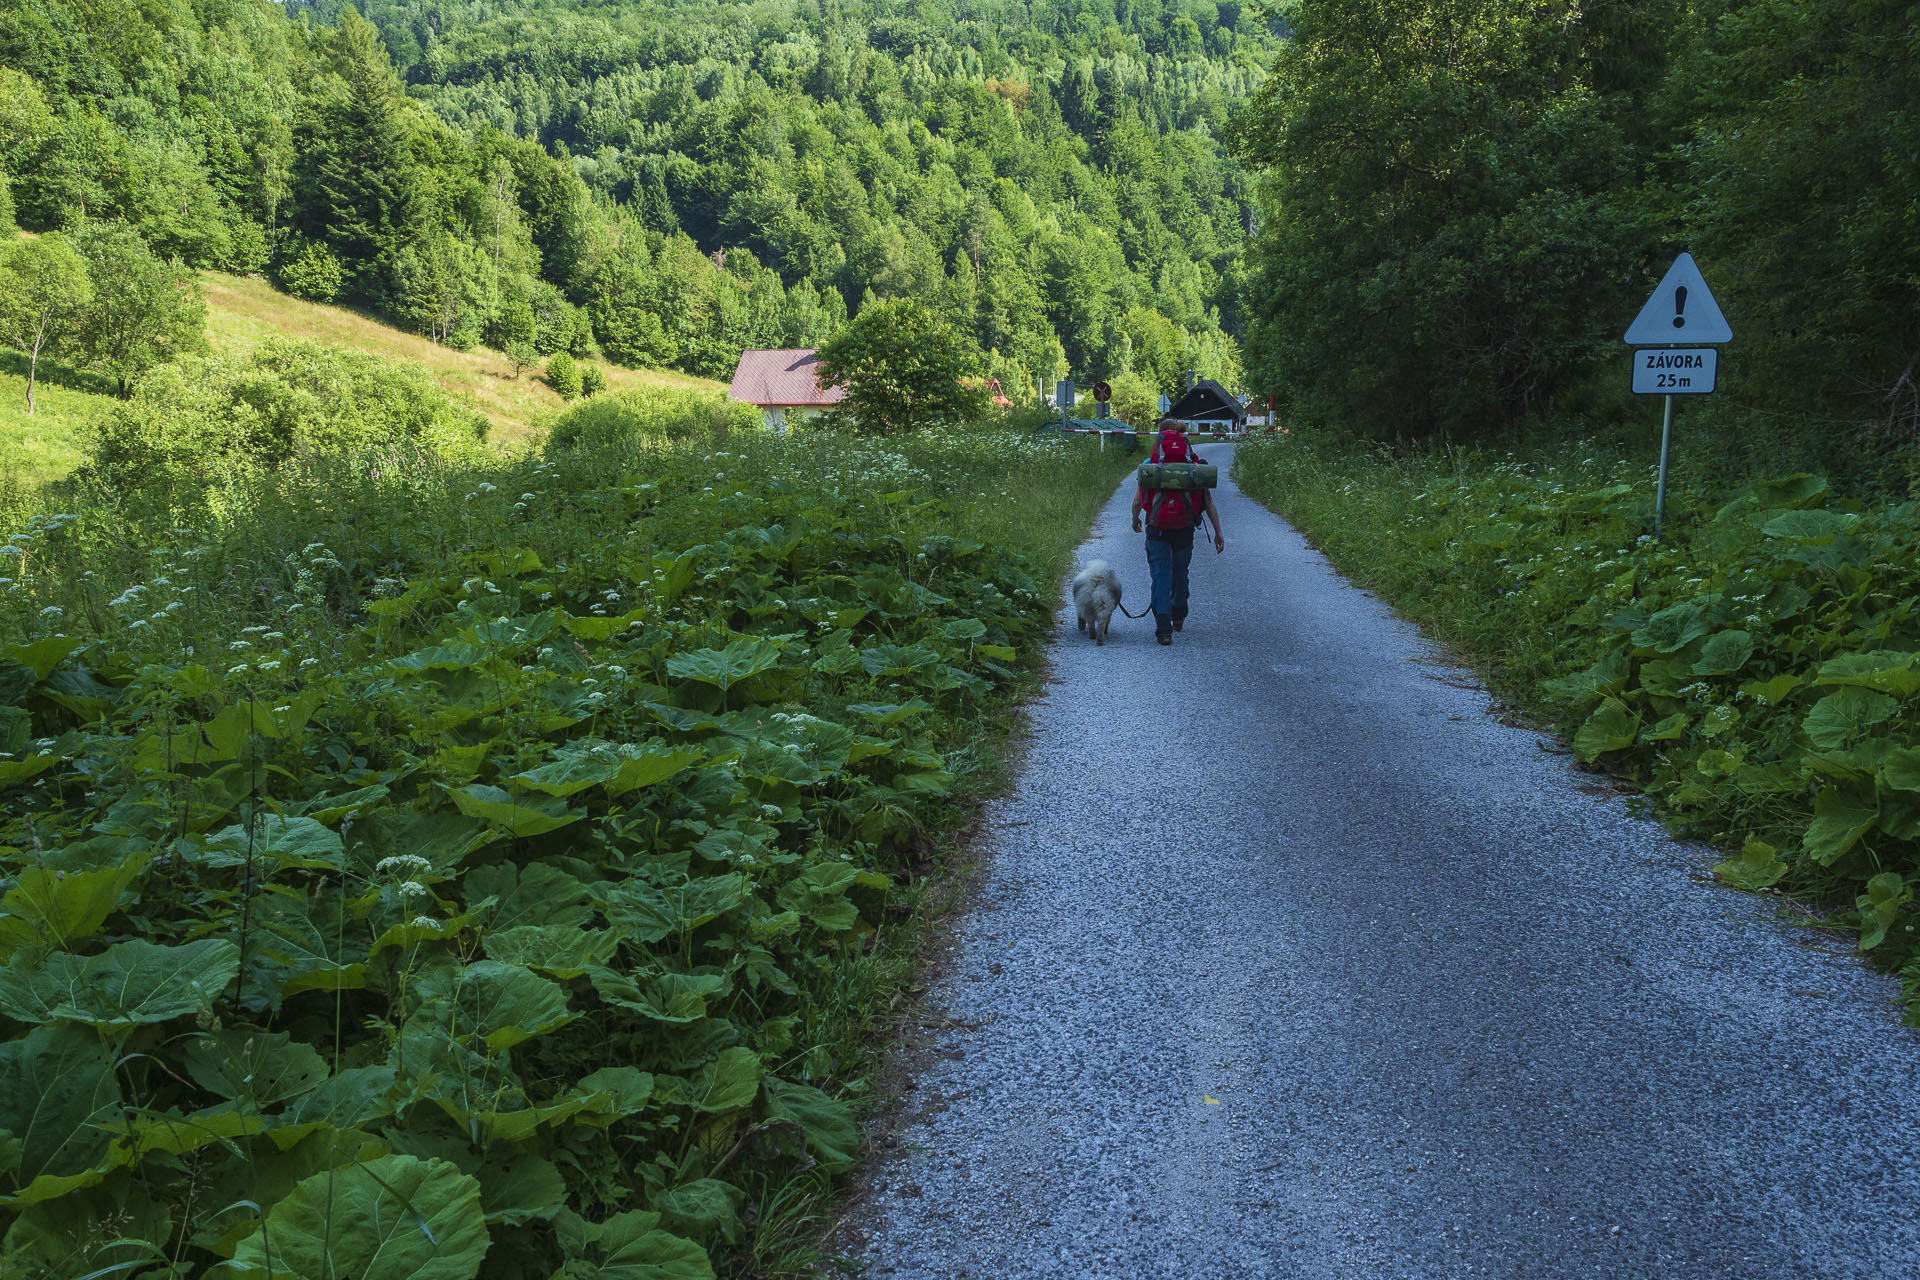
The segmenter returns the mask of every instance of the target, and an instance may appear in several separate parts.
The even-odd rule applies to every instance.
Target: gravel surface
[[[1529,732],[1492,719],[1487,696],[1384,605],[1341,581],[1289,526],[1222,483],[1227,552],[1195,551],[1193,617],[1170,650],[1153,644],[1150,622],[1119,619],[1104,649],[1081,637],[1064,611],[1051,691],[1030,713],[1034,737],[1018,792],[989,812],[991,873],[929,1002],[952,1019],[911,1093],[919,1112],[876,1166],[850,1221],[854,1250],[876,1277],[905,1278],[1608,1277],[1920,1277],[1920,1038],[1897,1026],[1896,983],[1866,970],[1833,941],[1776,924],[1767,900],[1709,884],[1703,850],[1674,842]],[[1149,597],[1141,540],[1127,531],[1124,486],[1080,554],[1114,564],[1136,609]]]

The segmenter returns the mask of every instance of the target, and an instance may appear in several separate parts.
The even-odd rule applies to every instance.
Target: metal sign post
[[[1659,394],[1665,398],[1657,485],[1654,536],[1659,539],[1663,532],[1675,395],[1712,393],[1717,383],[1717,351],[1709,347],[1683,349],[1673,344],[1681,337],[1692,343],[1720,344],[1731,340],[1732,332],[1690,254],[1681,252],[1623,337],[1628,345],[1643,348],[1633,353],[1632,391],[1636,394]]]
[[[1670,394],[1664,397],[1665,402],[1656,497],[1655,525],[1654,536],[1657,542],[1662,535],[1665,496],[1667,483],[1671,434],[1674,412],[1674,396]]]

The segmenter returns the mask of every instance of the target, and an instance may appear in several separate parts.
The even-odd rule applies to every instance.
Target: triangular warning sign
[[[1682,251],[1623,337],[1628,345],[1661,345],[1695,343],[1724,343],[1732,340],[1731,330],[1690,254]]]

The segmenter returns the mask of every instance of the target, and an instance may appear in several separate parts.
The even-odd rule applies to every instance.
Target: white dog
[[[1098,645],[1104,645],[1111,617],[1120,606],[1122,591],[1120,581],[1104,560],[1096,560],[1085,566],[1073,579],[1071,589],[1077,615],[1078,629],[1089,634]]]

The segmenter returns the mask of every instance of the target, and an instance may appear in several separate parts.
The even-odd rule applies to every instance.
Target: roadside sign
[[[1159,396],[1158,406],[1158,410],[1160,414],[1164,415],[1170,410],[1172,401],[1165,393]]]
[[[1715,389],[1718,351],[1712,348],[1691,349],[1640,349],[1633,353],[1632,391],[1637,395],[1711,394]]]
[[[1686,343],[1724,343],[1732,340],[1731,330],[1691,255],[1683,251],[1664,276],[1623,337],[1626,344],[1635,346]]]
[[[1093,396],[1096,402],[1106,402],[1111,400],[1111,387],[1105,380],[1096,383],[1092,389]]]

